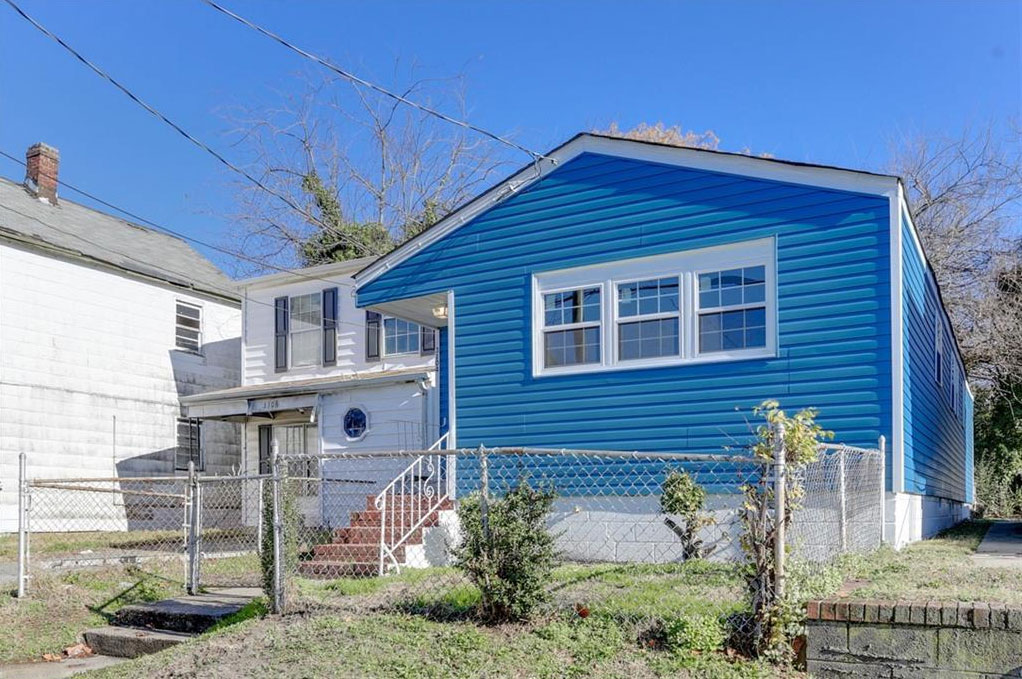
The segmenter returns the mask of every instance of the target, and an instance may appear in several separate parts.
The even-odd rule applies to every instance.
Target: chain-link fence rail
[[[522,484],[551,495],[545,528],[553,538],[557,562],[546,588],[547,613],[603,614],[645,625],[693,615],[729,620],[729,628],[739,632],[751,622],[743,572],[747,561],[741,545],[745,507],[743,489],[760,483],[773,488],[779,475],[777,461],[745,456],[510,448],[350,454],[284,457],[274,467],[279,471],[277,513],[266,513],[267,531],[275,529],[281,546],[277,558],[277,604],[284,612],[325,606],[356,612],[391,608],[444,617],[468,614],[479,602],[479,591],[458,565],[458,551],[465,538],[463,507],[485,495],[492,506]],[[845,551],[863,551],[879,546],[882,525],[882,453],[844,446],[821,446],[818,460],[793,471],[787,482],[799,484],[806,492],[790,518],[782,559],[826,561]],[[318,469],[318,478],[293,476],[302,469]]]

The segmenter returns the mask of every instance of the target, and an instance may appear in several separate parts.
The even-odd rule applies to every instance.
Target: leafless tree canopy
[[[304,86],[301,95],[281,95],[278,105],[230,112],[238,147],[249,157],[251,169],[267,186],[303,207],[304,214],[251,185],[238,185],[230,246],[252,257],[281,266],[309,265],[328,260],[383,254],[398,243],[426,228],[480,190],[483,183],[502,166],[507,153],[488,140],[415,109],[333,77],[303,76]],[[415,80],[400,93],[408,98],[466,117],[461,79],[445,79]]]
[[[908,201],[927,256],[934,270],[962,350],[970,378],[984,385],[993,387],[1019,383],[1022,378],[1022,297],[1019,293],[1020,267],[1019,227],[1022,221],[1022,149],[1017,127],[1006,134],[993,127],[948,138],[911,137],[898,143],[893,154],[891,171],[904,179]]]

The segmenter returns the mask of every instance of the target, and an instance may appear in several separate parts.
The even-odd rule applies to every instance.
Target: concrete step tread
[[[226,593],[209,593],[190,596],[182,596],[151,603],[127,605],[118,610],[114,617],[114,625],[194,634],[204,632],[222,619],[237,612],[251,600],[251,596]]]
[[[86,644],[97,654],[118,657],[133,658],[158,652],[164,649],[184,642],[194,637],[192,634],[143,628],[110,625],[86,630],[82,633]]]

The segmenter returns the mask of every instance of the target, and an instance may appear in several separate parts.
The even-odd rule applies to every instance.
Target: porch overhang
[[[281,414],[311,412],[317,407],[320,395],[342,391],[394,384],[422,382],[430,379],[430,371],[418,370],[380,371],[351,375],[249,385],[182,397],[180,401],[186,417],[242,422],[252,419],[275,419]]]
[[[427,327],[440,328],[447,326],[447,311],[448,295],[445,291],[420,296],[387,301],[367,306],[367,309],[378,312],[385,315],[398,317]]]

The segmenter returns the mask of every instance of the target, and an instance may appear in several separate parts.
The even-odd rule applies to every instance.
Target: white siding
[[[15,529],[18,452],[26,452],[30,477],[106,476],[173,473],[180,396],[239,384],[241,310],[234,306],[108,270],[0,243],[0,505],[0,532]],[[240,463],[238,428],[232,424],[209,422],[202,424],[208,472],[228,472]],[[174,349],[176,300],[182,300],[202,306],[204,351],[201,356]]]
[[[323,277],[334,281],[338,291],[337,365],[328,367],[314,366],[294,368],[278,373],[274,371],[274,299],[281,296],[294,296],[318,292],[333,286],[325,280],[300,281],[272,286],[252,286],[247,291],[244,306],[243,381],[245,385],[387,370],[433,366],[434,356],[406,355],[369,362],[365,360],[365,311],[356,307],[351,276]]]

